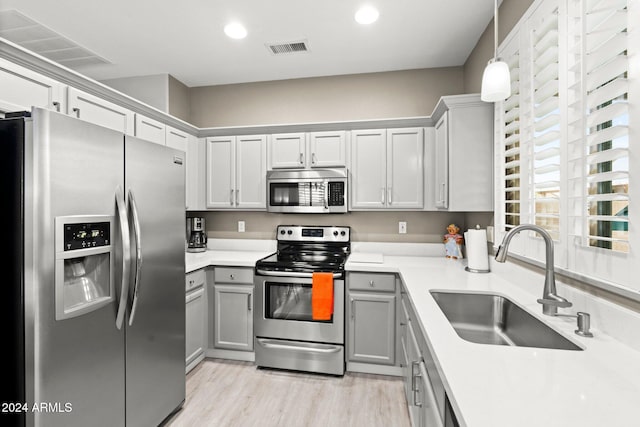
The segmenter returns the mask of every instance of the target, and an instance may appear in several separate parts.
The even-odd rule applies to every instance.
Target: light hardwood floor
[[[186,390],[186,401],[183,408],[165,423],[163,427],[200,426],[258,426],[262,427],[283,426],[291,427],[342,426],[409,426],[410,422],[401,378],[364,374],[348,373],[341,377],[318,375],[257,368],[252,363],[215,359],[206,359],[187,375]]]

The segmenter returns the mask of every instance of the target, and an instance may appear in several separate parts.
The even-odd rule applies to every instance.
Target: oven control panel
[[[276,236],[278,241],[298,241],[321,242],[350,242],[350,227],[338,226],[299,226],[295,225],[285,226],[282,225],[277,227]]]

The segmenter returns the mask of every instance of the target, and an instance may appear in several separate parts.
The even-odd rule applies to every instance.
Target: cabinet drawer
[[[215,268],[214,277],[215,283],[232,283],[253,284],[253,269],[247,268],[238,268],[220,267]]]
[[[186,290],[187,292],[191,290],[204,285],[206,280],[205,269],[200,269],[186,275]]]
[[[387,291],[391,292],[395,291],[395,274],[379,274],[357,273],[350,273],[348,277],[348,288],[351,290],[376,291]]]

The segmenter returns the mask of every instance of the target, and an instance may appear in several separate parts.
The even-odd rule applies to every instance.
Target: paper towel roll
[[[465,239],[467,258],[468,260],[467,271],[478,272],[489,272],[489,262],[487,248],[487,237],[485,229],[475,228],[477,229],[470,229],[464,233]]]

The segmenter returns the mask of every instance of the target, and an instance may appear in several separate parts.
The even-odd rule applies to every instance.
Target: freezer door
[[[132,236],[132,282],[126,336],[127,371],[126,386],[126,423],[128,427],[157,425],[172,412],[181,406],[185,398],[185,311],[184,296],[185,258],[184,152],[128,136],[125,142],[125,177]]]
[[[124,330],[116,327],[120,285],[122,250],[115,194],[118,188],[124,188],[123,134],[50,111],[34,109],[32,135],[25,144],[25,303],[27,363],[28,368],[27,397],[31,405],[26,425],[47,426],[124,426],[125,402],[124,394],[125,368]],[[56,257],[65,251],[56,245],[56,233],[64,232],[62,226],[56,230],[56,218],[64,218],[74,222],[100,222],[104,230],[111,230],[110,250],[105,247],[86,250],[73,267],[67,266],[59,273],[56,269]],[[62,274],[63,281],[76,278],[78,282],[95,282],[95,304],[85,304],[89,308],[80,310],[68,301],[72,298],[81,298],[78,292],[67,294],[64,311],[56,309],[56,273]],[[60,316],[65,311],[74,315]],[[66,266],[61,257],[60,268]]]

